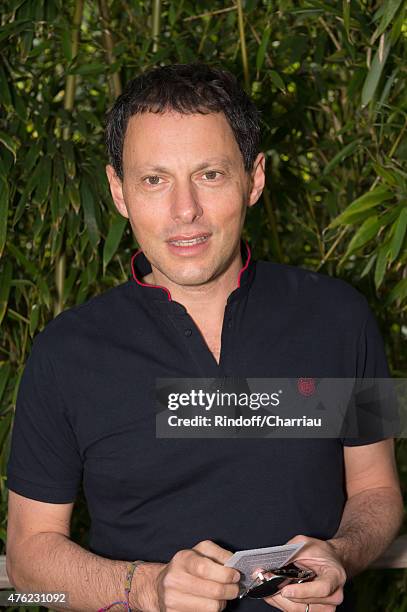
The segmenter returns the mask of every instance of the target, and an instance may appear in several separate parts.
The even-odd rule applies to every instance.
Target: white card
[[[293,544],[288,544],[280,546],[252,549],[234,552],[234,554],[224,565],[228,567],[232,567],[238,570],[242,575],[240,583],[241,588],[241,592],[247,589],[254,580],[252,574],[257,568],[261,568],[265,571],[282,567],[287,564],[292,557],[306,544],[304,542]]]

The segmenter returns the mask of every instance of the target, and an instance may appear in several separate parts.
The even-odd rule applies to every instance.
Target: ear
[[[250,179],[250,190],[248,204],[249,208],[257,202],[261,195],[264,188],[265,182],[265,158],[264,153],[260,152],[258,155],[254,163],[253,168]]]
[[[106,174],[109,182],[112,198],[117,209],[120,214],[125,218],[129,218],[129,216],[126,205],[124,200],[123,193],[122,182],[111,165],[106,165]]]

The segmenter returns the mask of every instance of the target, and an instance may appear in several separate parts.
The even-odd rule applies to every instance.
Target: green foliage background
[[[5,472],[17,388],[34,335],[56,314],[128,279],[130,255],[136,247],[127,221],[118,216],[111,201],[104,172],[106,160],[103,142],[104,113],[129,79],[159,63],[201,61],[222,66],[236,74],[263,112],[263,149],[266,153],[267,185],[260,203],[249,211],[245,231],[257,257],[302,266],[343,278],[366,294],[381,326],[393,376],[407,376],[406,324],[407,272],[406,237],[407,223],[407,177],[406,4],[401,0],[351,0],[335,1],[250,0],[225,3],[218,0],[144,0],[3,0],[0,36],[0,308],[0,475],[1,513],[0,540],[5,543],[7,491],[5,487]],[[359,611],[407,611],[407,587],[405,573],[390,569],[382,573],[367,571],[358,580]],[[73,518],[74,539],[86,542],[87,513],[81,500]],[[404,491],[407,483],[407,446],[400,440],[396,449]]]

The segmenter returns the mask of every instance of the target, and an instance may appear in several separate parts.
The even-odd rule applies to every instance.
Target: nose
[[[179,183],[172,193],[171,216],[174,221],[180,224],[188,224],[201,217],[203,213],[203,211],[199,203],[197,195],[194,191],[193,185],[191,185],[189,181],[180,185]]]

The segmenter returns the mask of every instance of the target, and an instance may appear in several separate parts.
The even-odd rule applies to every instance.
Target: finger
[[[288,544],[296,544],[303,543],[307,544],[312,543],[313,539],[307,536],[303,535],[297,535],[292,538],[285,543]]]
[[[301,603],[302,607],[308,603],[316,607],[317,604],[321,605],[330,606],[334,606],[334,608],[342,603],[343,599],[343,590],[340,588],[335,591],[334,593],[327,597],[323,598],[315,598],[311,597],[299,598],[289,598],[289,601]]]
[[[312,581],[306,582],[299,584],[291,584],[283,589],[282,588],[281,595],[291,599],[313,601],[311,600],[325,599],[331,596],[342,587],[341,586],[336,579],[328,576],[319,576]]]
[[[328,604],[311,604],[311,602],[302,603],[292,602],[288,600],[284,601],[280,594],[276,594],[275,596],[265,599],[266,603],[277,608],[286,612],[305,612],[307,603],[309,606],[309,612],[335,612],[337,606]]]
[[[203,578],[207,580],[212,580],[224,584],[231,584],[239,582],[240,578],[240,573],[235,569],[226,567],[201,554],[192,550],[187,550],[183,551],[179,551],[174,557],[182,557],[183,568],[190,574],[197,577]]]
[[[195,545],[193,549],[219,563],[224,564],[233,554],[232,552],[225,549],[210,540],[204,540]]]
[[[211,599],[218,600],[228,600],[237,599],[239,592],[239,586],[236,584],[225,584],[218,582],[201,578],[185,573],[184,574],[176,573],[172,574],[169,572],[164,580],[164,585],[166,589],[173,589],[180,592]]]

